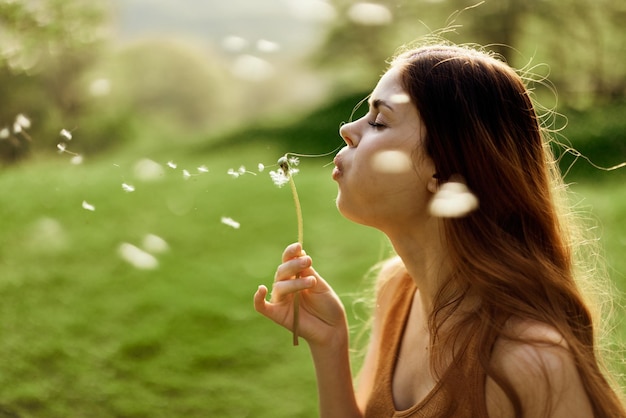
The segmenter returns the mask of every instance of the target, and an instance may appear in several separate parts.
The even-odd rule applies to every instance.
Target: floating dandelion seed
[[[95,206],[87,202],[88,201],[83,201],[82,204],[82,208],[89,211],[95,211]]]
[[[391,102],[397,104],[403,104],[408,103],[410,102],[410,98],[408,94],[404,93],[399,93],[397,94],[393,94],[390,99]]]
[[[5,139],[9,138],[10,134],[10,132],[9,128],[5,127],[0,130],[0,139]]]
[[[246,81],[256,82],[263,81],[273,76],[275,72],[274,67],[271,63],[261,58],[254,56],[245,54],[236,58],[232,68],[232,71],[235,76]]]
[[[433,197],[430,204],[429,208],[431,215],[444,218],[457,218],[465,216],[478,208],[479,204],[478,198],[469,190],[465,184],[458,182],[449,182],[442,185]]]
[[[133,171],[136,178],[142,181],[156,181],[162,179],[164,174],[164,169],[162,165],[148,158],[142,158],[135,163],[133,167]]]
[[[197,168],[198,172],[202,173],[206,173],[210,171],[209,170],[206,166],[203,165]]]
[[[412,170],[412,162],[411,157],[404,152],[393,150],[386,150],[374,154],[371,162],[373,169],[381,173],[394,174],[403,173]]]
[[[75,165],[79,165],[82,164],[83,160],[83,157],[84,156],[76,154],[78,155],[74,155],[70,160],[71,164]]]
[[[128,193],[133,192],[135,191],[135,187],[132,185],[126,183],[122,183],[122,189],[126,192]]]
[[[235,229],[239,229],[240,227],[240,223],[236,221],[229,217],[221,217],[221,223],[225,225],[229,226]]]
[[[358,24],[372,26],[378,26],[388,24],[393,20],[392,14],[388,8],[381,4],[365,2],[357,3],[350,7],[348,14],[349,19]]]
[[[172,169],[176,169],[177,168],[177,164],[172,161],[168,161],[166,165]]]
[[[142,244],[143,249],[151,253],[156,254],[163,253],[169,250],[169,246],[167,242],[162,238],[154,234],[146,234],[143,239]]]
[[[62,129],[60,132],[60,136],[69,141],[72,140],[72,133],[69,131],[65,129]]]
[[[263,172],[265,168],[264,164],[260,163],[259,163],[257,167],[259,172]]]
[[[262,52],[270,53],[275,52],[280,50],[280,46],[278,43],[263,39],[261,39],[257,41],[257,49]]]
[[[188,170],[184,169],[183,172],[183,178],[185,179],[189,179],[191,176],[190,172]]]
[[[158,267],[158,260],[154,256],[143,250],[139,248],[134,245],[127,243],[123,243],[119,246],[118,251],[120,257],[129,263],[136,268],[141,269],[149,270]]]
[[[224,49],[228,51],[234,52],[238,52],[244,50],[248,45],[248,41],[244,38],[237,36],[231,35],[233,36],[228,36],[222,40],[221,44]]]
[[[227,172],[227,174],[234,178],[238,178],[240,175],[240,173],[231,168],[229,168]]]
[[[291,14],[296,18],[303,20],[318,22],[329,22],[333,20],[337,17],[337,12],[333,5],[326,1],[322,0],[290,0],[288,4]]]
[[[21,132],[21,128],[25,129],[29,129],[31,126],[31,122],[29,118],[22,114],[18,114],[15,119],[14,128],[17,126],[19,127]],[[15,133],[19,132],[16,129]]]
[[[63,153],[67,151],[66,150],[67,146],[63,143],[59,143],[58,142],[57,147],[59,153]]]

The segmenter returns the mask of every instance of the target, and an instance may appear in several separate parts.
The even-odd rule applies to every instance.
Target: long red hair
[[[433,343],[464,345],[464,338],[473,339],[482,367],[503,389],[511,401],[517,417],[524,415],[519,398],[506,380],[490,367],[490,354],[497,338],[516,338],[508,334],[504,325],[510,317],[534,320],[552,326],[563,336],[573,357],[597,417],[626,417],[624,406],[602,373],[597,354],[592,316],[574,278],[572,243],[555,201],[555,190],[563,185],[528,89],[519,74],[494,56],[472,47],[438,45],[422,47],[404,52],[394,59],[392,66],[401,68],[402,80],[426,127],[425,150],[434,162],[439,179],[444,182],[459,174],[479,200],[480,208],[465,218],[444,220],[444,233],[455,269],[448,283],[438,294],[430,321]],[[482,301],[476,313],[440,332],[441,326],[468,292]],[[467,385],[464,391],[475,391],[475,396],[463,396],[475,403],[475,411],[485,410],[484,385]],[[440,374],[445,360],[437,357],[434,349],[432,362],[434,370]]]

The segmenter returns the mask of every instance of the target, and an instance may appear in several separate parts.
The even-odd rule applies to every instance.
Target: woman
[[[301,292],[299,331],[310,347],[317,375],[321,417],[626,417],[623,405],[602,374],[595,351],[592,317],[573,279],[572,247],[566,226],[559,216],[556,194],[562,184],[542,136],[540,123],[522,78],[503,62],[477,49],[445,45],[416,48],[397,56],[370,96],[368,113],[362,118],[342,126],[340,133],[347,145],[336,156],[333,177],[338,184],[337,208],[346,218],[379,229],[388,237],[398,256],[386,263],[379,276],[371,339],[354,392],[349,359],[348,327],[343,305],[326,281],[312,268],[312,261],[297,243],[287,247],[277,270],[270,301],[266,300],[268,289],[260,285],[254,299],[256,310],[284,327],[291,327],[294,292]],[[433,198],[450,181],[462,181],[479,201],[479,208],[462,217],[444,218],[432,210]]]

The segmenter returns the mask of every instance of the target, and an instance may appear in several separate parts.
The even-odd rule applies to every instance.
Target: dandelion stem
[[[297,219],[298,235],[298,242],[303,246],[303,220],[300,202],[294,180],[293,181],[293,176],[289,175],[289,182],[293,196]],[[299,311],[300,293],[296,292],[294,295],[293,306],[293,323],[292,327],[293,345],[295,346],[299,345],[298,335],[299,333]],[[299,275],[296,276],[298,279]]]

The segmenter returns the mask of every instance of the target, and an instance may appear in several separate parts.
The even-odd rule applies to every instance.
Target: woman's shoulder
[[[400,286],[409,283],[412,281],[408,274],[404,264],[399,256],[395,256],[380,263],[375,288],[376,290],[377,300],[386,299],[395,293]]]
[[[519,397],[524,410],[536,412],[537,416],[570,417],[592,416],[590,404],[574,359],[563,336],[557,329],[547,324],[532,320],[512,319],[506,325],[506,331],[512,338],[502,337],[497,341],[491,356],[491,365],[494,371],[504,378]],[[500,387],[493,381],[487,380],[487,400],[491,416],[511,416],[511,403]],[[531,413],[527,416],[535,416]]]

